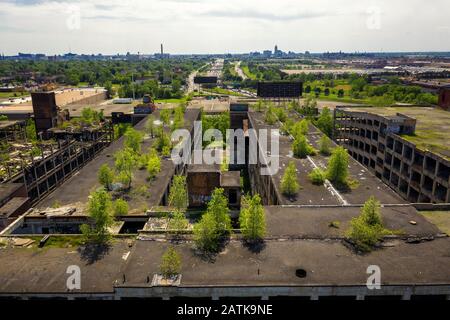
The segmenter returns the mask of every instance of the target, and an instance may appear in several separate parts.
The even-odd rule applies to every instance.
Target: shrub
[[[331,157],[328,163],[328,168],[326,176],[330,181],[339,185],[343,186],[347,185],[349,157],[347,151],[342,147],[337,147],[333,152]]]
[[[316,126],[329,137],[331,137],[333,132],[333,116],[330,110],[326,107],[322,110],[322,111],[317,121],[316,122]]]
[[[289,162],[289,163],[281,180],[281,189],[282,193],[288,196],[293,196],[298,192],[299,188],[296,169],[295,164],[293,161]]]
[[[128,210],[129,210],[128,204],[125,200],[121,199],[117,199],[114,203],[114,215],[117,216],[123,216],[128,214]]]
[[[312,183],[318,185],[322,185],[325,181],[325,176],[324,172],[320,169],[318,168],[316,168],[312,170],[308,176]]]
[[[99,183],[103,185],[105,189],[110,190],[112,184],[114,179],[114,173],[112,169],[107,165],[109,164],[103,164],[100,168],[98,174],[98,179]]]
[[[391,232],[385,229],[384,229],[380,213],[380,204],[374,197],[370,197],[366,202],[361,210],[361,214],[357,217],[352,219],[350,223],[350,229],[347,231],[347,235],[359,250],[365,252],[369,252],[382,238],[385,234],[389,234]]]
[[[170,121],[170,117],[172,112],[172,110],[168,109],[162,109],[160,112],[160,118],[164,125],[169,125]]]
[[[172,213],[172,216],[168,224],[168,229],[173,230],[185,230],[189,227],[189,222],[186,218],[183,212],[179,210],[176,210],[176,211]]]
[[[287,115],[283,107],[279,107],[275,109],[275,113],[277,117],[280,122],[285,122],[287,119]]]
[[[162,152],[168,148],[169,148],[170,151],[171,142],[170,138],[164,131],[160,131],[156,142],[156,149],[158,152]],[[170,152],[169,153],[170,155]]]
[[[181,268],[181,258],[179,254],[173,247],[169,247],[162,257],[162,259],[160,267],[160,271],[164,278],[167,279],[172,278],[180,274]]]
[[[140,153],[142,140],[143,140],[142,133],[138,131],[133,128],[128,128],[124,135],[125,137],[124,145],[126,148],[130,148],[135,153]]]
[[[277,119],[277,117],[272,106],[269,106],[266,111],[265,116],[265,122],[270,125],[272,125],[276,123]]]
[[[159,157],[155,151],[154,151],[150,153],[149,159],[146,168],[149,175],[149,178],[152,179],[161,171],[161,161]]]
[[[315,154],[315,150],[307,141],[306,137],[302,134],[298,134],[295,138],[293,143],[292,146],[294,156],[300,158],[305,158],[309,155],[313,155]]]
[[[330,139],[325,135],[323,135],[319,141],[320,149],[320,153],[323,155],[327,156],[331,154],[331,146],[332,144]]]
[[[184,210],[187,208],[188,204],[188,198],[186,181],[186,177],[184,176],[183,176],[175,175],[170,189],[169,198],[169,205],[175,207],[179,210]]]
[[[309,122],[307,119],[303,119],[303,120],[297,122],[293,125],[291,130],[291,134],[294,138],[300,135],[305,135],[308,133],[309,129]]]
[[[154,137],[155,131],[155,126],[154,122],[155,120],[154,116],[149,116],[146,122],[145,129],[146,132],[152,137]]]

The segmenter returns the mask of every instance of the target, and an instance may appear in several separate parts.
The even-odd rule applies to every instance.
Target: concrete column
[[[411,293],[409,292],[405,292],[402,296],[402,300],[411,300]]]

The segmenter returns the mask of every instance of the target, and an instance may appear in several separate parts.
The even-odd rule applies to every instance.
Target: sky
[[[446,0],[232,0],[35,0],[0,0],[0,54],[13,55],[19,52],[30,53],[60,54],[69,52],[91,54],[115,54],[128,52],[146,54],[158,52],[162,42],[166,52],[174,54],[187,53],[242,53],[272,49],[277,44],[282,51],[309,52],[341,51],[348,52],[450,51],[450,1]]]

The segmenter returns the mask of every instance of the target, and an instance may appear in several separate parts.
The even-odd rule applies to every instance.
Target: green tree
[[[362,209],[362,215],[363,219],[367,224],[371,226],[375,226],[377,225],[382,226],[382,221],[380,211],[381,205],[379,201],[377,201],[375,197],[371,196],[365,203]]]
[[[37,141],[37,133],[35,123],[33,119],[28,119],[26,123],[26,127],[25,130],[27,139],[33,142]]]
[[[284,123],[287,119],[288,118],[287,114],[284,109],[284,107],[279,107],[275,109],[275,113],[279,121]]]
[[[179,92],[181,88],[181,84],[180,80],[177,79],[173,79],[172,81],[171,88],[172,86],[172,91],[173,93],[177,93]]]
[[[216,224],[218,232],[222,234],[228,233],[231,229],[231,219],[229,214],[228,201],[227,197],[224,194],[224,189],[220,188],[215,188],[212,194],[211,199],[208,203],[206,213],[210,214],[214,217]]]
[[[168,109],[162,109],[160,112],[160,118],[164,125],[169,125],[170,121],[170,117],[172,112],[172,110]]]
[[[298,134],[295,138],[292,145],[292,148],[294,156],[300,158],[305,158],[309,155],[313,155],[315,153],[314,149],[307,141],[306,137],[302,134]]]
[[[135,153],[140,153],[142,140],[143,140],[142,133],[130,127],[131,128],[128,128],[124,135],[125,137],[124,145],[126,149],[127,148],[131,149]]]
[[[194,240],[197,247],[201,250],[208,252],[213,252],[217,250],[219,243],[220,236],[218,231],[217,226],[214,215],[210,213],[205,213],[202,217],[198,223],[194,225],[193,234],[194,232]]]
[[[174,111],[174,117],[172,127],[172,131],[177,129],[181,129],[184,125],[184,113],[183,108],[179,106],[180,107],[175,108]]]
[[[99,168],[98,177],[99,183],[103,185],[106,190],[110,190],[114,179],[114,174],[113,170],[109,167],[109,165],[105,163]]]
[[[318,168],[316,168],[312,170],[308,176],[312,183],[318,185],[322,185],[325,181],[325,176],[324,172],[320,169]]]
[[[309,122],[307,119],[303,119],[303,120],[297,122],[293,125],[291,130],[291,134],[293,137],[297,137],[299,135],[305,135],[308,133],[309,129]]]
[[[161,160],[157,153],[155,149],[152,149],[148,160],[146,168],[149,175],[149,179],[153,179],[161,170]]]
[[[118,199],[114,201],[113,209],[114,207],[114,215],[117,216],[123,216],[128,214],[129,208],[128,204],[125,200],[121,199]]]
[[[181,257],[179,253],[172,247],[170,246],[163,255],[160,267],[160,272],[165,279],[170,279],[180,274],[181,270]]]
[[[334,150],[328,163],[328,168],[326,176],[330,181],[339,185],[343,186],[347,184],[348,174],[349,157],[347,151],[342,147],[338,147],[334,149]]]
[[[317,121],[316,122],[317,127],[329,137],[331,137],[333,133],[333,125],[334,127],[333,120],[333,116],[330,110],[326,107],[322,110],[322,111]]]
[[[287,196],[293,196],[297,193],[299,189],[299,185],[297,176],[297,172],[294,161],[290,161],[281,180],[281,192]]]
[[[109,239],[109,233],[108,228],[112,225],[113,221],[112,214],[112,204],[111,197],[104,189],[100,189],[90,194],[88,205],[88,214],[89,218],[93,220],[94,225],[92,226],[84,224],[80,227],[81,231],[87,240],[102,243]]]
[[[347,232],[348,237],[360,251],[367,252],[371,251],[374,246],[381,240],[383,236],[391,232],[388,230],[384,229],[380,213],[380,203],[372,196],[365,204],[361,210],[361,214],[357,217],[352,219],[350,223],[350,228]]]
[[[330,155],[332,150],[331,149],[332,144],[330,139],[325,135],[323,135],[319,141],[320,151],[321,154],[326,156]]]
[[[153,138],[155,134],[155,123],[154,125],[155,120],[154,116],[150,115],[147,120],[146,122],[145,129],[147,133],[148,134]]]
[[[133,151],[128,148],[123,149],[123,150],[116,152],[115,157],[114,155],[115,161],[115,166],[118,173],[118,178],[125,186],[126,184],[129,190],[131,186],[133,175],[133,171],[137,164],[136,158]]]
[[[112,98],[115,94],[112,86],[112,82],[111,81],[107,81],[104,85],[106,92],[107,92],[107,96],[108,98]]]
[[[251,241],[257,241],[263,239],[266,232],[266,225],[264,209],[262,205],[260,196],[256,194],[252,197],[250,197],[244,201],[245,205],[241,210],[239,219],[240,223],[241,231],[245,239]]]
[[[186,209],[188,205],[188,197],[187,190],[186,177],[184,176],[175,175],[172,182],[169,195],[169,206],[171,206],[175,207],[179,210],[186,210]]]
[[[185,230],[189,227],[189,223],[188,219],[186,219],[185,215],[182,211],[178,210],[175,210],[172,214],[171,218],[169,221],[168,225],[168,229],[173,230]]]
[[[170,137],[162,130],[158,132],[158,137],[156,141],[156,149],[158,152],[162,152],[166,149],[169,148],[169,153],[170,155],[171,142]]]
[[[270,125],[272,125],[276,123],[277,119],[276,112],[275,114],[274,107],[271,105],[270,104],[266,110],[265,117],[265,122]]]

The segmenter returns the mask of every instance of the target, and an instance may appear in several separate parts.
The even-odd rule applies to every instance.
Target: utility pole
[[[135,95],[134,80],[134,73],[132,73],[132,84],[131,82],[133,95],[133,100],[135,100]]]

